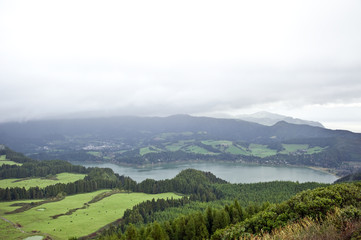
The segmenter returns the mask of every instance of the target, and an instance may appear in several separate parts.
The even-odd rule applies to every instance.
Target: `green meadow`
[[[322,147],[317,146],[312,148],[307,149],[307,153],[305,154],[312,154],[319,153],[325,150],[327,147],[322,148]]]
[[[278,153],[284,154],[288,154],[293,153],[299,151],[304,151],[304,153],[308,154],[312,154],[319,153],[326,149],[328,147],[323,148],[318,146],[310,148],[308,144],[282,144],[284,150]]]
[[[216,153],[211,152],[206,149],[203,148],[195,145],[191,145],[186,147],[185,146],[184,151],[193,153],[198,154],[204,154],[215,155]]]
[[[16,240],[22,240],[30,236],[32,236],[32,234],[28,233],[24,233],[17,229],[10,223],[7,222],[2,219],[0,219],[0,239],[9,239],[9,236],[11,236],[11,239]]]
[[[135,205],[147,200],[163,198],[179,198],[181,197],[173,193],[152,194],[138,193],[116,193],[97,202],[89,203],[94,197],[109,190],[102,190],[95,192],[68,196],[61,201],[46,203],[23,212],[12,214],[6,214],[4,213],[19,208],[10,206],[16,203],[30,202],[28,201],[22,201],[0,202],[0,215],[13,222],[21,225],[23,230],[27,232],[35,231],[40,235],[49,235],[55,239],[67,239],[74,236],[78,237],[87,235],[112,222],[122,217],[126,209],[130,209]],[[52,216],[67,213],[70,209],[83,208],[75,211],[69,215],[65,215],[54,218]],[[0,236],[4,233],[0,229]],[[10,240],[14,236],[9,236]]]
[[[152,146],[150,146],[146,147],[140,148],[139,152],[142,156],[149,153],[157,153],[162,151],[162,150],[156,147]]]
[[[17,163],[13,161],[6,159],[6,155],[0,155],[0,166],[5,165],[3,164],[12,165],[16,165],[20,166],[22,165],[21,163]]]
[[[88,151],[87,153],[93,156],[97,157],[101,157],[102,155],[102,153],[101,152],[93,151]]]
[[[28,189],[31,187],[36,187],[43,188],[47,186],[52,185],[59,183],[67,183],[74,182],[78,180],[83,179],[87,175],[83,174],[65,173],[61,173],[51,178],[26,178],[20,179],[22,178],[12,179],[6,179],[0,180],[0,184],[1,188],[12,187],[24,187]]]
[[[169,144],[168,144],[164,147],[169,151],[177,151],[182,149],[192,144],[193,141],[194,143],[194,140],[188,140],[184,141],[180,141]]]
[[[207,141],[202,141],[203,144],[212,146],[212,147],[221,151],[227,153],[238,155],[249,155],[251,154],[247,149],[243,147],[233,143],[232,141],[224,140],[220,140],[216,141],[212,140],[205,140]]]
[[[251,154],[247,149],[243,147],[238,145],[233,145],[233,144],[229,146],[226,150],[227,154],[228,153],[239,155],[251,155]]]
[[[232,141],[224,140],[205,140],[207,141],[202,141],[203,144],[210,145],[214,148],[218,148],[220,146],[232,145]]]
[[[284,149],[284,150],[279,152],[282,154],[287,154],[295,152],[302,150],[306,150],[310,147],[309,146],[308,144],[282,144],[282,145]]]
[[[277,150],[271,149],[266,146],[267,145],[255,144],[250,144],[249,146],[249,150],[250,150],[253,156],[261,157],[261,158],[275,155],[277,154]]]

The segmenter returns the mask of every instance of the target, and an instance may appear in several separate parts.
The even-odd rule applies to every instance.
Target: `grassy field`
[[[154,153],[161,152],[162,150],[153,146],[147,146],[149,147],[144,147],[139,150],[141,156],[142,154],[142,156],[149,153]]]
[[[230,145],[226,150],[227,153],[229,153],[237,155],[251,155],[251,153],[250,152],[246,150],[247,149],[243,147],[238,145]]]
[[[22,165],[21,163],[17,163],[13,161],[6,159],[6,155],[0,155],[0,166],[5,165],[3,164],[12,165],[16,165],[20,166]]]
[[[312,154],[319,153],[325,150],[327,147],[324,148],[317,146],[312,148],[307,149],[307,153],[305,154]]]
[[[56,175],[56,178],[49,179],[43,178],[28,178],[20,179],[22,178],[12,179],[6,179],[0,180],[0,184],[1,188],[12,187],[24,187],[27,189],[38,186],[39,188],[43,188],[47,186],[52,185],[59,183],[67,183],[74,182],[78,180],[83,179],[87,175],[83,174],[65,173],[61,173]]]
[[[327,148],[315,147],[310,148],[308,144],[282,144],[284,150],[279,152],[275,149],[270,149],[267,145],[257,144],[250,144],[248,148],[234,143],[234,142],[226,140],[206,140],[201,142],[202,143],[222,152],[237,155],[249,156],[251,155],[262,158],[276,155],[277,154],[289,154],[298,152],[304,154],[313,154],[321,152]],[[192,145],[192,141],[181,141],[174,143],[169,143],[165,145],[165,149],[169,151],[176,151],[180,150],[191,153],[200,154],[207,154],[212,155],[217,154],[201,147],[200,146]],[[147,153],[147,152],[152,151],[145,148],[142,150]]]
[[[279,152],[282,154],[288,154],[294,152],[296,152],[300,150],[306,150],[310,147],[309,146],[308,144],[282,144],[282,145],[284,149],[284,150]]]
[[[11,236],[11,239],[16,240],[22,240],[33,235],[37,235],[36,234],[24,233],[17,229],[10,223],[7,222],[2,219],[0,219],[0,239],[10,239],[9,236]]]
[[[216,153],[208,151],[208,150],[201,147],[194,145],[190,145],[192,146],[188,146],[184,148],[184,151],[197,154],[204,154],[215,155]]]
[[[176,151],[181,150],[181,149],[186,147],[192,143],[194,141],[192,140],[188,140],[186,141],[179,141],[174,143],[168,144],[164,147],[168,150],[171,151]]]
[[[232,141],[224,140],[217,140],[219,141],[211,140],[205,140],[207,141],[202,141],[203,144],[210,145],[214,148],[219,149],[219,147],[223,146],[227,146],[232,145]]]
[[[214,148],[219,150],[223,152],[238,155],[249,155],[252,154],[243,147],[235,144],[231,141],[225,140],[220,140],[216,141],[210,140],[206,140],[208,141],[202,141],[203,144],[210,145]]]
[[[293,153],[298,151],[302,151],[306,154],[313,154],[318,153],[324,151],[327,147],[326,148],[318,147],[318,146],[310,148],[308,144],[282,144],[284,150],[279,153],[284,154],[288,154]]]
[[[23,226],[22,229],[27,232],[37,231],[40,234],[48,234],[55,239],[67,239],[76,235],[77,237],[87,235],[97,230],[107,224],[114,221],[123,216],[125,210],[143,201],[161,198],[181,198],[173,193],[154,194],[134,193],[118,193],[105,198],[97,202],[84,205],[97,195],[108,190],[102,190],[96,192],[76,195],[67,197],[61,201],[44,204],[21,213],[11,214],[3,214],[6,212],[16,209],[16,207],[11,207],[12,204],[24,202],[25,201],[0,202],[0,215],[8,219],[14,223],[18,223]],[[71,209],[80,208],[84,206],[87,208],[78,210],[69,215],[66,215],[53,219],[52,216],[65,213]],[[7,239],[14,239],[10,235]],[[0,234],[3,234],[1,230]]]
[[[93,151],[88,151],[87,153],[96,157],[101,157],[102,155],[102,153],[101,152]]]
[[[249,149],[251,152],[253,156],[261,157],[261,158],[275,155],[277,154],[277,150],[271,149],[269,149],[266,145],[256,144],[250,144]]]

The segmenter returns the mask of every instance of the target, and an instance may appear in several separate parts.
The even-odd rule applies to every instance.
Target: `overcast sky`
[[[321,122],[328,128],[347,129],[361,133],[361,0],[322,1],[312,0],[261,1],[257,0],[243,1],[186,1],[88,1],[4,1],[0,1],[0,122],[67,116],[79,116],[83,114],[164,116],[178,113],[222,117],[236,117],[241,114],[265,111]]]

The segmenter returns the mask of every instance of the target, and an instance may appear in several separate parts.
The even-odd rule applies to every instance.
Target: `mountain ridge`
[[[46,120],[15,123],[6,123],[0,124],[0,144],[4,144],[15,150],[39,159],[62,159],[70,161],[111,161],[117,163],[135,164],[139,165],[152,163],[194,160],[211,160],[244,161],[252,163],[269,164],[287,164],[337,168],[350,174],[361,161],[361,134],[343,130],[334,130],[306,125],[293,124],[281,121],[271,126],[267,126],[252,122],[236,119],[201,117],[196,117],[188,115],[173,115],[168,117],[138,117],[134,116],[82,119]],[[351,164],[347,162],[356,162],[357,164]]]
[[[240,119],[252,122],[255,122],[263,125],[270,126],[274,125],[275,124],[280,121],[285,121],[289,123],[303,125],[308,125],[313,126],[320,127],[324,128],[324,126],[319,122],[290,117],[284,115],[272,113],[265,111],[262,111],[251,114],[244,114],[236,116]]]

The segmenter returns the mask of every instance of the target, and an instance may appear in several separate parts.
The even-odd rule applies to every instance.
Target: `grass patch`
[[[21,166],[22,164],[23,163],[18,163],[10,160],[6,158],[6,155],[0,155],[0,166],[5,165],[5,164],[8,165],[14,165]]]
[[[198,154],[217,155],[216,154],[218,153],[211,152],[206,149],[203,148],[195,145],[191,145],[186,147],[183,150],[187,152]]]
[[[250,152],[245,148],[241,146],[235,144],[231,141],[225,140],[220,140],[216,141],[212,140],[205,140],[207,141],[202,141],[203,144],[212,146],[214,148],[223,152],[232,154],[237,155],[250,155]]]
[[[142,156],[149,153],[157,153],[162,151],[162,150],[153,146],[147,146],[149,147],[144,147],[139,150],[140,155],[142,155]]]
[[[287,154],[295,152],[302,150],[306,150],[310,147],[309,146],[308,144],[282,144],[282,145],[284,149],[285,150],[283,150],[278,153],[283,154]]]
[[[210,145],[214,148],[220,149],[219,148],[219,147],[224,146],[228,146],[232,145],[232,141],[224,140],[220,140],[216,141],[212,140],[205,140],[207,141],[202,141],[202,143],[206,145]]]
[[[214,148],[223,152],[226,152],[229,147],[233,145],[232,141],[222,140],[217,141],[209,140],[205,140],[207,141],[202,141],[203,144],[212,146]]]
[[[166,145],[165,148],[169,151],[177,151],[190,145],[193,141],[194,140],[189,140],[185,141],[178,141],[178,142]]]
[[[22,225],[24,230],[30,232],[35,230],[41,233],[47,233],[53,236],[57,239],[67,239],[74,236],[84,236],[96,231],[103,226],[122,217],[125,210],[131,208],[135,205],[147,200],[162,198],[181,198],[173,193],[152,194],[138,193],[117,193],[93,203],[88,203],[96,196],[110,190],[102,190],[95,192],[75,195],[67,197],[61,201],[44,204],[38,207],[45,210],[39,211],[35,208],[24,212],[13,214],[7,214],[5,218]],[[17,201],[15,202],[0,202],[0,213],[3,217],[5,211],[10,209],[15,210],[11,205],[15,203],[20,203],[25,201]],[[78,210],[69,215],[63,215],[53,220],[51,216],[67,213],[71,209],[75,209],[79,208]],[[7,237],[12,240],[12,235]]]
[[[101,152],[93,151],[88,151],[87,153],[93,156],[97,157],[101,157],[102,155],[102,153]]]
[[[87,175],[83,174],[65,173],[61,173],[56,175],[56,178],[51,179],[43,178],[26,178],[20,179],[22,178],[12,179],[6,179],[0,180],[0,185],[2,188],[11,187],[24,187],[27,189],[38,186],[39,188],[43,188],[47,186],[52,185],[59,183],[67,183],[74,182],[78,180],[83,179]]]
[[[298,152],[306,154],[314,154],[319,153],[325,150],[328,147],[323,148],[318,146],[310,148],[308,144],[282,144],[284,150],[279,152],[281,154],[287,154],[294,153]]]
[[[249,149],[251,152],[253,156],[261,157],[262,158],[275,155],[277,154],[277,150],[271,149],[269,149],[266,145],[256,144],[250,144]]]
[[[236,155],[247,155],[247,156],[251,154],[251,153],[246,150],[247,149],[241,146],[231,144],[233,145],[230,146],[226,149],[226,153],[228,153]]]
[[[319,153],[325,150],[327,147],[324,148],[317,146],[312,148],[307,149],[306,155],[307,154],[314,154]]]
[[[36,235],[40,235],[38,234],[24,233],[22,232],[18,229],[13,226],[14,225],[10,223],[5,221],[4,219],[0,219],[0,239],[7,239],[22,240],[28,237],[30,237]],[[10,237],[11,235],[11,239]]]

